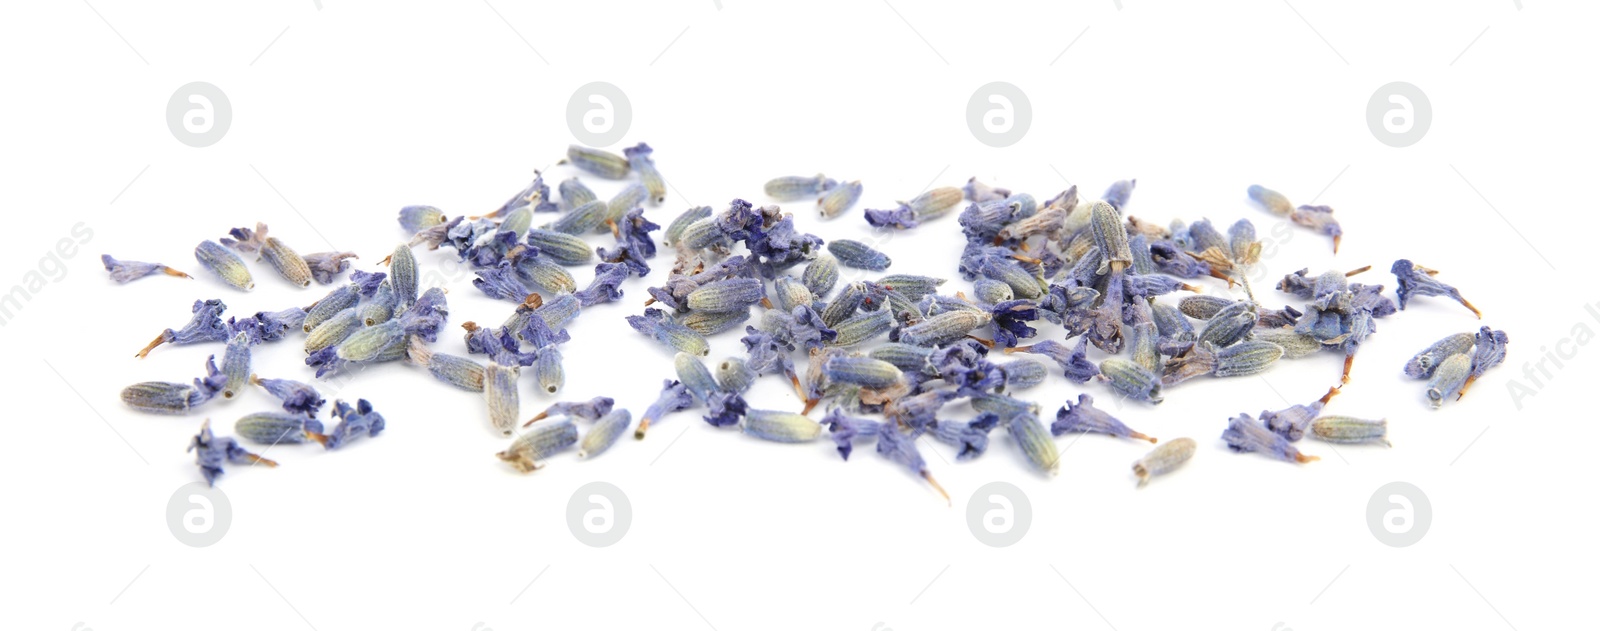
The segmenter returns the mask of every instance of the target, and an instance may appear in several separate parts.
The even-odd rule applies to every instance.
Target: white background
[[[986,627],[1319,629],[1378,628],[1546,629],[1578,621],[1594,592],[1593,347],[1560,344],[1570,357],[1537,387],[1522,372],[1581,328],[1600,326],[1582,307],[1600,300],[1587,274],[1596,222],[1589,196],[1573,189],[1594,174],[1594,8],[1573,3],[1228,3],[1082,2],[1043,10],[1026,3],[875,2],[443,3],[135,3],[65,1],[0,7],[8,247],[0,253],[0,291],[41,269],[52,279],[3,328],[8,436],[4,457],[3,627],[32,629],[413,628],[460,630],[600,627],[905,629]],[[1299,466],[1228,452],[1218,437],[1229,416],[1312,401],[1338,378],[1336,353],[1283,365],[1259,378],[1196,381],[1173,389],[1160,407],[1120,402],[1103,386],[1052,381],[1028,393],[1046,413],[1085,390],[1134,428],[1165,439],[1191,435],[1201,447],[1188,467],[1137,491],[1128,467],[1149,445],[1099,436],[1065,439],[1061,476],[1046,480],[1028,470],[1003,432],[980,461],[955,464],[944,445],[922,447],[954,506],[867,448],[843,464],[830,444],[768,445],[680,414],[588,463],[567,454],[527,477],[500,463],[481,401],[401,364],[375,367],[324,394],[372,399],[390,429],[340,452],[276,446],[277,470],[234,468],[218,482],[233,504],[232,528],[210,548],[182,546],[164,522],[168,497],[199,476],[183,447],[202,419],[141,416],[118,402],[118,389],[137,380],[188,380],[220,345],[131,354],[164,328],[184,323],[192,299],[222,297],[235,315],[312,303],[326,288],[293,289],[258,264],[256,292],[241,294],[200,273],[189,253],[195,242],[259,220],[301,252],[348,248],[367,270],[400,240],[394,210],[422,202],[467,215],[493,209],[572,143],[564,109],[575,87],[597,80],[622,87],[635,112],[625,144],[648,140],[673,191],[650,215],[662,224],[688,205],[761,198],[760,183],[776,175],[817,173],[864,181],[866,193],[852,214],[824,224],[798,203],[799,227],[829,238],[870,235],[858,212],[975,176],[1046,198],[1073,182],[1091,197],[1116,178],[1139,178],[1128,212],[1153,221],[1252,218],[1265,237],[1276,222],[1243,195],[1253,182],[1336,208],[1347,235],[1336,259],[1326,239],[1296,228],[1265,263],[1268,280],[1297,269],[1376,267],[1360,281],[1394,286],[1386,268],[1399,256],[1439,269],[1512,338],[1510,357],[1458,404],[1430,412],[1418,384],[1398,374],[1405,358],[1439,337],[1480,325],[1464,308],[1436,298],[1380,322],[1331,412],[1391,420],[1393,449],[1301,444],[1322,461]],[[571,329],[564,400],[607,394],[638,415],[670,372],[670,353],[625,328],[648,283],[629,281],[622,302],[590,310]],[[1000,150],[977,143],[964,122],[967,99],[988,81],[1011,81],[1028,94],[1035,116],[1022,142]],[[234,122],[221,142],[200,150],[177,143],[164,121],[167,98],[191,80],[215,83],[231,100]],[[576,487],[598,479],[621,487],[633,505],[632,529],[613,547],[586,548],[566,528],[566,503]],[[1432,126],[1422,142],[1400,150],[1376,142],[1364,119],[1374,89],[1393,80],[1417,84],[1432,101]],[[989,549],[969,533],[965,512],[976,488],[997,479],[1021,486],[1034,507],[1031,528],[1016,546]],[[1390,481],[1415,483],[1433,504],[1432,527],[1416,546],[1390,549],[1367,530],[1367,500]],[[883,243],[897,270],[954,277],[959,235],[952,217]],[[458,322],[500,322],[511,305],[486,299],[459,272],[450,276],[451,329],[435,348],[464,354]],[[201,277],[112,285],[96,261],[99,254],[172,263]],[[257,371],[309,380],[297,341],[257,350]],[[202,409],[219,427],[276,402],[255,391]],[[750,399],[759,407],[796,408],[782,380],[765,378]],[[80,221],[94,236],[59,267],[48,256]],[[732,334],[713,338],[713,359],[742,350]],[[524,381],[524,416],[549,403]],[[452,259],[441,251],[421,256],[424,275]],[[1264,280],[1259,295],[1275,307],[1287,298]],[[1512,379],[1537,393],[1514,401]]]

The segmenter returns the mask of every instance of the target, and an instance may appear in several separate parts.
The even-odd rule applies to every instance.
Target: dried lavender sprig
[[[159,273],[171,276],[193,279],[190,275],[166,265],[158,263],[150,263],[134,261],[120,261],[107,254],[102,254],[101,259],[103,265],[110,274],[111,279],[119,284],[124,284],[143,277]]]

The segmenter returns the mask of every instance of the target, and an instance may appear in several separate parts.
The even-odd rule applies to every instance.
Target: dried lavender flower
[[[828,346],[849,347],[870,341],[890,332],[894,323],[892,315],[886,310],[880,310],[861,313],[832,325],[833,330],[836,334],[833,340],[827,343]],[[826,323],[826,316],[822,319]]]
[[[548,394],[556,394],[564,384],[565,376],[562,360],[562,353],[558,347],[552,345],[539,348],[537,359],[533,365],[535,381],[539,388]]]
[[[823,373],[829,383],[841,383],[858,385],[867,388],[886,388],[902,382],[902,373],[897,367],[887,362],[866,357],[841,356],[830,357],[823,365]]]
[[[845,183],[841,183],[827,190],[817,202],[819,212],[823,218],[832,218],[846,211],[858,201],[863,189],[862,183],[858,180]]]
[[[110,274],[111,279],[121,285],[143,277],[159,273],[171,276],[186,278],[192,278],[190,275],[160,263],[149,263],[133,261],[120,261],[107,254],[103,254],[100,259],[105,268]]]
[[[627,158],[605,151],[576,145],[570,145],[567,151],[567,161],[581,170],[606,179],[624,179],[629,173],[631,168]]]
[[[1034,414],[1024,412],[1010,417],[1006,422],[1006,427],[1014,442],[1019,446],[1027,460],[1035,469],[1052,477],[1059,473],[1059,452],[1057,446],[1041,421]]]
[[[1420,352],[1408,361],[1404,369],[1404,375],[1414,379],[1422,379],[1430,377],[1438,366],[1445,359],[1453,355],[1471,352],[1475,342],[1475,336],[1471,333],[1458,333],[1444,337]]]
[[[1470,373],[1457,395],[1458,400],[1469,390],[1471,385],[1489,369],[1501,363],[1505,359],[1508,337],[1505,332],[1493,330],[1488,327],[1482,327],[1475,337]]]
[[[649,406],[641,417],[634,435],[635,439],[642,439],[653,421],[660,420],[668,414],[691,407],[694,403],[694,397],[682,383],[674,380],[664,380],[662,390],[656,401]]]
[[[1311,423],[1330,400],[1340,392],[1339,387],[1331,387],[1323,397],[1309,404],[1292,406],[1276,411],[1261,411],[1261,420],[1268,429],[1292,442],[1300,440]]]
[[[1014,347],[1005,349],[1006,353],[1022,352],[1042,355],[1057,363],[1068,378],[1078,383],[1086,383],[1099,373],[1099,368],[1086,358],[1089,339],[1081,336],[1075,349],[1069,349],[1066,345],[1050,340],[1041,341],[1031,345]]]
[[[538,424],[535,428],[522,434],[506,450],[496,453],[496,457],[510,464],[520,472],[528,473],[544,467],[544,461],[550,456],[574,445],[578,442],[578,432],[574,423],[569,419],[562,419],[550,422]]]
[[[1216,365],[1211,374],[1217,377],[1244,376],[1257,374],[1270,368],[1284,353],[1283,348],[1270,342],[1259,340],[1243,341],[1216,352]]]
[[[835,408],[821,420],[821,424],[826,426],[839,454],[846,461],[853,452],[854,441],[858,439],[869,439],[876,440],[879,427],[884,424],[871,419],[849,416],[840,408]]]
[[[674,357],[674,369],[678,380],[689,393],[697,400],[702,402],[706,401],[710,394],[722,388],[711,372],[697,356],[687,353],[679,352]]]
[[[840,239],[827,242],[827,249],[837,260],[839,264],[849,268],[877,271],[886,270],[891,264],[890,258],[886,255],[861,242],[847,239]]]
[[[389,321],[394,315],[394,310],[398,299],[388,282],[380,285],[370,300],[362,303],[357,307],[357,314],[365,326],[371,327]]]
[[[402,243],[396,247],[388,260],[389,269],[388,278],[396,297],[396,308],[402,310],[407,308],[418,298],[418,272],[415,258],[409,246]]]
[[[218,342],[228,340],[230,336],[229,329],[219,316],[227,307],[220,299],[196,300],[191,307],[191,319],[180,330],[166,329],[145,347],[136,353],[136,357],[143,358],[156,347],[166,343],[182,345],[204,342]]]
[[[553,232],[576,235],[591,231],[605,223],[609,210],[609,206],[605,201],[593,200],[579,205],[543,228]]]
[[[1199,320],[1210,320],[1223,309],[1237,303],[1223,296],[1204,294],[1184,296],[1179,302],[1178,308],[1181,313],[1191,318]]]
[[[1047,376],[1047,371],[1043,363],[1029,359],[1020,359],[996,365],[1005,378],[1005,386],[1008,390],[1027,389],[1041,384]]]
[[[958,310],[943,313],[927,318],[913,325],[899,329],[898,341],[915,345],[936,346],[949,343],[962,338],[975,329],[990,322],[992,318],[987,312],[972,310]]]
[[[611,397],[598,396],[584,401],[577,401],[559,402],[551,405],[528,421],[522,426],[526,427],[545,418],[560,417],[580,418],[590,421],[594,421],[610,413],[614,406],[614,401]]]
[[[625,409],[616,409],[609,412],[595,422],[580,440],[577,454],[580,459],[600,454],[610,448],[626,431],[631,421],[631,414]]]
[[[666,191],[665,183],[651,156],[654,150],[645,143],[641,142],[633,147],[625,148],[623,152],[633,171],[638,172],[649,194],[649,198],[654,204],[659,204],[665,201]]]
[[[285,279],[292,283],[302,287],[309,286],[313,279],[312,271],[306,260],[288,246],[275,237],[267,237],[261,250],[261,256]]]
[[[752,409],[746,411],[741,427],[745,434],[770,441],[790,443],[807,442],[817,439],[821,433],[823,426],[805,416],[790,412]]]
[[[1156,404],[1163,400],[1161,396],[1162,381],[1159,376],[1128,360],[1117,357],[1109,357],[1100,363],[1100,379],[1122,394],[1134,399]]]
[[[307,337],[304,348],[308,354],[330,348],[341,343],[364,326],[355,307],[345,309],[334,316],[318,325]]]
[[[1249,415],[1243,414],[1230,419],[1228,427],[1221,436],[1231,450],[1241,453],[1256,452],[1284,461],[1304,463],[1316,461],[1319,457],[1302,454],[1284,437],[1272,431]]]
[[[704,356],[709,355],[709,344],[701,334],[671,319],[666,313],[659,309],[649,308],[641,315],[631,315],[626,318],[632,328],[641,333],[674,350]]]
[[[756,372],[750,368],[745,360],[735,357],[729,357],[718,363],[715,374],[717,386],[723,391],[742,394],[750,388],[757,376]]]
[[[893,424],[883,423],[877,427],[877,453],[893,462],[901,465],[925,480],[949,502],[949,495],[929,472],[925,461],[916,445],[914,436],[906,434]]]
[[[686,305],[690,310],[710,312],[725,312],[742,310],[761,301],[764,297],[765,292],[762,280],[751,278],[730,278],[705,284],[688,294],[685,300]]]
[[[541,256],[545,256],[561,265],[587,265],[592,259],[594,254],[582,238],[572,234],[541,229],[531,229],[526,236],[526,242],[530,245],[538,248]]]
[[[558,183],[557,188],[561,201],[560,210],[569,211],[598,199],[596,195],[577,177],[572,177]]]
[[[215,479],[223,473],[223,462],[234,463],[260,464],[270,467],[277,467],[276,462],[259,456],[244,449],[231,437],[215,437],[209,427],[209,419],[203,423],[198,434],[193,437],[187,451],[196,451],[196,462],[208,484],[214,486]]]
[[[404,206],[399,210],[398,220],[402,228],[406,233],[415,234],[434,226],[446,224],[447,218],[440,209],[425,205]]]
[[[510,436],[519,416],[519,395],[517,383],[520,372],[520,366],[504,366],[492,361],[485,368],[484,389],[491,425],[503,435]]]
[[[677,216],[665,229],[663,233],[663,241],[666,245],[675,246],[681,243],[682,236],[689,225],[711,216],[714,210],[708,206],[698,206],[689,209]]]
[[[497,266],[475,270],[477,277],[473,281],[474,286],[490,297],[519,303],[524,301],[532,291],[524,284],[510,261],[501,261]]]
[[[1186,437],[1172,440],[1160,445],[1133,464],[1133,470],[1139,481],[1138,487],[1142,488],[1147,484],[1150,478],[1173,471],[1191,458],[1196,451],[1197,445],[1193,439]]]
[[[1325,442],[1344,444],[1355,444],[1371,442],[1381,443],[1387,446],[1392,446],[1387,437],[1387,420],[1368,420],[1342,416],[1325,416],[1317,419],[1310,424],[1312,436]]]
[[[1120,212],[1127,204],[1128,200],[1136,185],[1136,179],[1131,179],[1127,180],[1119,180],[1110,185],[1101,198],[1114,209]]]
[[[810,262],[802,273],[801,281],[808,290],[818,299],[825,297],[833,288],[839,279],[839,261],[833,255],[819,255]]]
[[[196,378],[196,385],[166,382],[142,382],[124,388],[120,395],[124,403],[138,411],[157,414],[179,415],[186,414],[193,408],[205,403],[213,397],[215,390],[199,386],[204,381]],[[217,384],[220,388],[220,379]]]
[[[764,190],[767,196],[780,201],[788,201],[816,197],[835,187],[837,183],[821,174],[813,176],[788,176],[775,178],[765,183]]]
[[[224,398],[230,399],[243,390],[244,386],[249,382],[251,371],[251,356],[249,336],[245,332],[240,332],[230,340],[226,347],[221,371],[226,379],[222,387],[221,393]]]
[[[300,382],[286,379],[264,379],[252,373],[249,383],[259,386],[281,401],[283,409],[291,413],[295,413],[314,418],[325,401],[314,387]]]
[[[696,311],[685,314],[677,319],[678,323],[698,333],[702,336],[709,336],[731,330],[737,329],[751,318],[751,310],[746,307],[735,310],[723,312]]]
[[[277,412],[258,412],[243,416],[237,420],[234,428],[236,433],[247,441],[272,446],[280,443],[297,444],[312,442],[324,443],[328,438],[323,433],[322,423],[299,414],[288,414]]]
[[[1277,216],[1288,217],[1293,210],[1293,206],[1289,200],[1279,192],[1257,185],[1251,185],[1247,191],[1249,197],[1268,211]]]
[[[1481,320],[1482,313],[1463,297],[1457,289],[1434,279],[1433,275],[1436,271],[1418,266],[1406,259],[1399,259],[1391,266],[1391,271],[1395,276],[1399,285],[1397,291],[1399,309],[1404,310],[1411,296],[1447,296],[1469,309]]]
[[[1470,374],[1472,361],[1470,354],[1460,353],[1446,358],[1435,370],[1427,386],[1426,394],[1431,406],[1438,409],[1444,401],[1454,395],[1458,395]]]
[[[930,427],[928,434],[938,441],[957,446],[956,460],[969,460],[982,455],[988,444],[988,432],[999,424],[1000,418],[995,414],[986,412],[980,414],[972,420],[967,422],[939,420]]]
[[[1086,393],[1081,393],[1076,404],[1069,402],[1058,411],[1055,422],[1050,426],[1051,433],[1058,436],[1065,433],[1074,432],[1099,433],[1120,437],[1157,442],[1155,438],[1133,430],[1111,415],[1095,407],[1093,397]]]
[[[253,289],[254,283],[249,270],[239,256],[215,242],[207,240],[200,243],[195,250],[196,259],[204,267],[226,283],[238,289],[249,291]]]

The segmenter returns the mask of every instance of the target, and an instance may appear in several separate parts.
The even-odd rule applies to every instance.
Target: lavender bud
[[[1269,212],[1280,217],[1288,217],[1293,210],[1293,206],[1289,200],[1279,192],[1257,185],[1251,185],[1247,192],[1250,198]]]
[[[782,312],[789,312],[800,305],[811,306],[816,300],[810,291],[802,283],[788,276],[781,276],[775,279],[772,295],[773,301]]]
[[[713,209],[708,206],[699,206],[691,208],[680,214],[666,227],[663,233],[663,241],[666,245],[674,246],[682,243],[682,236],[688,227],[697,221],[708,218],[712,215]]]
[[[613,224],[621,220],[627,212],[640,206],[650,194],[643,183],[633,183],[624,187],[608,201],[603,223],[609,223]],[[599,233],[606,230],[596,229]]]
[[[1392,265],[1391,270],[1398,282],[1397,292],[1399,309],[1404,310],[1411,296],[1446,296],[1455,300],[1470,310],[1481,319],[1482,313],[1463,297],[1457,289],[1434,279],[1433,275],[1435,271],[1416,265],[1407,259],[1399,259]]]
[[[814,297],[819,299],[827,295],[833,289],[839,278],[839,261],[831,255],[819,255],[808,264],[801,276],[801,281]]]
[[[389,281],[396,296],[396,309],[404,310],[417,300],[418,292],[418,274],[416,260],[409,246],[402,244],[397,246],[389,258]]]
[[[738,328],[750,319],[751,313],[748,307],[742,307],[736,310],[721,312],[697,311],[682,315],[677,321],[702,336],[709,336]]]
[[[1445,400],[1457,394],[1465,383],[1470,374],[1471,364],[1471,356],[1465,353],[1459,353],[1449,357],[1439,364],[1428,383],[1426,394],[1432,408],[1439,408]]]
[[[863,188],[862,183],[858,180],[846,183],[840,183],[826,191],[817,203],[820,214],[824,218],[832,218],[846,211],[856,203],[862,192]]]
[[[877,271],[886,270],[891,264],[890,258],[886,255],[861,242],[847,239],[839,239],[827,243],[827,249],[837,260],[839,264],[849,268]]]
[[[886,310],[881,310],[865,312],[831,325],[837,336],[826,345],[844,348],[854,346],[877,338],[889,332],[893,325],[893,316]]]
[[[627,159],[633,171],[639,173],[652,201],[656,204],[664,202],[666,194],[666,185],[651,156],[654,150],[642,142],[635,146],[624,149],[624,155]]]
[[[558,347],[551,345],[539,349],[537,358],[533,366],[535,380],[539,388],[548,394],[556,394],[564,384],[565,373],[562,363],[562,354]]]
[[[567,161],[581,170],[603,178],[616,180],[625,178],[630,173],[630,165],[626,158],[606,151],[575,145],[570,145],[567,151]]]
[[[274,412],[260,412],[246,415],[236,421],[235,432],[245,440],[259,444],[274,445],[281,443],[298,444],[314,441],[320,443],[326,442],[327,437],[323,435],[323,425],[318,421],[310,419],[303,415]]]
[[[997,365],[999,369],[1005,378],[1005,387],[1009,390],[1026,389],[1038,385],[1043,382],[1047,375],[1045,365],[1040,362],[1028,359],[1020,359]]]
[[[1058,411],[1055,422],[1051,426],[1051,433],[1057,435],[1072,432],[1100,433],[1120,437],[1144,440],[1155,443],[1156,439],[1131,429],[1111,415],[1095,407],[1093,397],[1086,393],[1079,395],[1077,403],[1069,402]]]
[[[1101,362],[1099,367],[1102,380],[1107,382],[1113,389],[1136,400],[1157,404],[1162,401],[1161,392],[1162,383],[1160,377],[1135,363],[1118,357],[1109,357]]]
[[[780,201],[788,201],[816,197],[835,187],[837,183],[821,174],[814,176],[788,176],[776,178],[768,181],[764,186],[764,190],[767,196]]]
[[[1309,404],[1292,406],[1278,411],[1262,411],[1261,418],[1268,429],[1292,441],[1300,440],[1311,423],[1331,398],[1340,392],[1339,388],[1330,388],[1322,398]]]
[[[937,374],[937,370],[932,366],[929,360],[934,351],[932,348],[896,342],[890,342],[870,350],[867,356],[893,364],[904,372],[918,372],[930,375]]]
[[[1139,488],[1145,487],[1151,477],[1164,474],[1174,470],[1190,459],[1196,451],[1197,443],[1192,439],[1186,437],[1169,441],[1157,447],[1133,464],[1133,470],[1139,481]]]
[[[927,318],[916,324],[900,329],[899,336],[900,342],[924,346],[936,346],[949,343],[964,337],[973,330],[990,322],[991,317],[987,312],[972,310],[958,310],[943,313]]]
[[[674,367],[677,378],[684,388],[698,400],[704,402],[711,393],[721,388],[711,373],[697,356],[687,353],[679,352],[674,357]]]
[[[362,322],[355,307],[342,310],[332,317],[321,323],[307,336],[304,348],[308,354],[332,347],[341,343],[362,327]]]
[[[1266,370],[1284,354],[1284,349],[1273,343],[1259,340],[1241,342],[1216,352],[1216,365],[1212,372],[1215,377],[1245,376],[1257,374]]]
[[[526,238],[527,243],[538,248],[541,256],[546,256],[560,265],[584,265],[592,260],[593,254],[588,245],[581,237],[556,231],[540,229],[533,229],[528,231]]]
[[[398,220],[402,228],[406,233],[415,234],[431,227],[443,224],[447,221],[447,217],[438,208],[424,205],[403,206],[399,212]]]
[[[496,457],[510,464],[520,472],[527,473],[543,468],[545,458],[574,445],[578,442],[578,432],[574,423],[569,419],[562,419],[556,421],[538,424],[535,428],[522,434],[505,450],[497,453]]]
[[[520,371],[519,366],[504,366],[491,361],[485,368],[484,392],[488,408],[491,425],[503,435],[510,436],[519,415],[519,397],[517,382]]]
[[[235,439],[231,437],[215,438],[210,429],[208,420],[202,424],[200,432],[193,437],[187,451],[196,451],[196,462],[208,484],[213,485],[216,478],[223,473],[222,465],[225,461],[231,463],[259,464],[269,467],[277,467],[277,462],[263,458],[240,447]]]
[[[313,279],[311,269],[305,260],[296,252],[275,237],[268,237],[261,250],[261,254],[283,278],[294,284],[304,287],[310,285]]]
[[[1054,476],[1059,473],[1059,451],[1053,439],[1040,420],[1030,412],[1012,415],[1006,423],[1007,430],[1030,464],[1038,471]]]
[[[208,240],[200,243],[195,250],[196,259],[202,266],[233,287],[246,291],[253,290],[254,284],[250,272],[238,255],[216,243]]]
[[[827,360],[823,367],[823,372],[828,382],[860,385],[865,388],[881,389],[889,387],[901,382],[902,374],[898,368],[887,362],[866,357],[835,356]]]
[[[609,204],[598,200],[592,200],[578,206],[547,225],[544,229],[554,232],[575,235],[591,231],[605,222],[609,212]]]
[[[1327,416],[1316,419],[1311,425],[1311,432],[1314,437],[1325,442],[1344,444],[1353,444],[1373,442],[1381,443],[1387,446],[1392,446],[1387,439],[1387,420],[1369,420],[1340,416]]]
[[[561,210],[570,211],[585,204],[597,200],[597,196],[575,176],[562,181],[558,184],[557,188],[561,201]]]
[[[609,449],[626,431],[632,420],[630,413],[624,409],[617,409],[609,412],[595,422],[593,426],[586,432],[579,443],[577,454],[579,458],[585,458],[597,455]]]
[[[751,409],[746,412],[741,428],[745,434],[770,441],[790,443],[808,442],[816,439],[821,435],[822,426],[809,418],[802,415],[789,412]]]
[[[1223,309],[1237,303],[1234,301],[1221,296],[1205,294],[1196,295],[1186,296],[1179,300],[1178,310],[1184,315],[1199,320],[1210,320]]]
[[[553,404],[527,422],[524,427],[549,417],[560,417],[565,416],[594,421],[610,413],[614,405],[614,401],[611,397],[598,396],[589,400],[583,401],[561,402]]]
[[[1291,328],[1282,328],[1264,329],[1258,328],[1251,331],[1250,339],[1258,341],[1270,342],[1278,346],[1284,351],[1283,357],[1287,359],[1296,359],[1316,352],[1322,349],[1323,345],[1311,336],[1300,333]]]
[[[742,358],[730,357],[725,359],[717,365],[716,376],[716,381],[721,390],[738,394],[742,394],[748,390],[758,375],[747,364]]]
[[[227,343],[222,366],[222,372],[226,377],[221,393],[224,398],[230,399],[242,391],[245,385],[249,382],[251,358],[251,353],[248,335],[242,331]]]
[[[387,322],[393,317],[395,305],[398,299],[390,285],[385,281],[370,300],[360,304],[357,308],[358,317],[363,321],[364,325],[370,327]]]
[[[731,278],[706,284],[688,294],[686,301],[688,308],[695,311],[718,312],[727,312],[741,310],[761,301],[764,296],[764,287],[761,280],[752,278]]]

